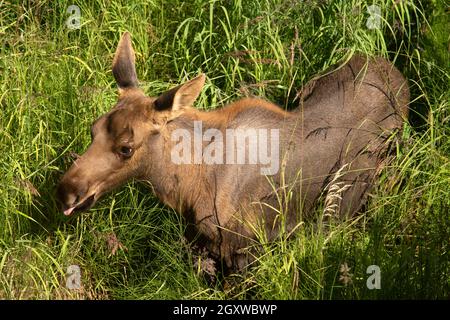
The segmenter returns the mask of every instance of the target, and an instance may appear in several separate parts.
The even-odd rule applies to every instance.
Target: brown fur
[[[309,217],[315,204],[336,172],[343,167],[342,175],[337,182],[350,185],[343,193],[338,213],[342,215],[351,215],[359,210],[364,203],[388,148],[387,140],[395,131],[400,129],[407,112],[409,93],[406,81],[393,65],[381,58],[367,59],[357,55],[338,69],[308,83],[300,98],[300,107],[290,113],[267,101],[255,98],[245,98],[213,111],[203,112],[191,107],[200,92],[206,77],[202,75],[155,98],[145,96],[135,83],[134,56],[129,35],[125,33],[117,49],[113,69],[120,91],[119,103],[108,113],[99,118],[93,125],[93,142],[84,155],[78,158],[62,179],[57,192],[66,213],[84,210],[92,206],[101,195],[131,179],[149,182],[159,199],[186,217],[191,235],[200,234],[202,240],[212,254],[223,259],[228,267],[238,269],[247,265],[252,259],[245,249],[254,243],[256,238],[253,227],[257,224],[265,229],[270,241],[279,234],[279,224],[275,223],[280,205],[278,199],[290,188],[292,196],[289,202],[284,201],[286,217],[286,231],[292,230],[302,216]],[[184,128],[192,133],[194,120],[202,121],[204,129],[215,128],[223,131],[234,128],[275,128],[280,130],[281,169],[277,174],[269,178],[260,174],[258,165],[243,164],[237,165],[174,164],[169,155],[175,143],[169,138],[175,129]]]

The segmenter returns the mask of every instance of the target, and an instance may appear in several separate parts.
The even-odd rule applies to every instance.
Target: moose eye
[[[133,153],[133,149],[131,147],[125,146],[121,146],[119,150],[119,154],[124,157],[127,158],[131,157]]]

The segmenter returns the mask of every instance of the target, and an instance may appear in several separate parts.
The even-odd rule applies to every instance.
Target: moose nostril
[[[77,203],[85,197],[88,191],[88,187],[87,185],[82,188],[79,188],[75,193],[76,197],[75,199],[75,203]]]
[[[88,183],[83,183],[81,184],[79,180],[74,178],[68,179],[63,179],[58,186],[57,191],[57,195],[61,204],[65,207],[63,208],[72,207],[79,203],[87,193],[88,189]]]

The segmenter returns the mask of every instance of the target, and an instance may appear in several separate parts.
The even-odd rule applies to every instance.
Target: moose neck
[[[205,165],[194,161],[194,149],[193,144],[195,125],[201,122],[204,130],[213,127],[217,128],[216,124],[212,123],[205,118],[206,112],[195,111],[197,112],[188,112],[169,123],[160,134],[155,153],[152,157],[154,159],[148,166],[143,179],[150,182],[155,193],[165,204],[182,213],[188,211],[195,211],[200,204],[204,204],[213,198],[211,182],[213,182],[210,176],[211,171]],[[173,141],[173,132],[176,130],[183,130],[191,139],[192,146],[191,151],[191,163],[177,163],[172,157],[171,153],[173,149],[180,141]]]

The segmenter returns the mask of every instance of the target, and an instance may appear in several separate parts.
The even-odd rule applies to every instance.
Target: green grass
[[[25,299],[84,298],[93,299],[208,299],[212,298],[293,299],[343,299],[450,298],[450,140],[448,4],[444,1],[381,0],[372,2],[382,9],[380,29],[369,30],[366,26],[368,4],[363,0],[303,1],[168,1],[158,0],[122,1],[0,1],[0,298]],[[82,153],[90,142],[89,124],[114,104],[117,93],[111,70],[113,54],[121,33],[126,30],[131,32],[136,53],[137,69],[143,88],[151,96],[203,71],[209,78],[197,104],[199,108],[212,109],[246,95],[260,95],[286,108],[294,108],[296,92],[313,76],[357,51],[390,58],[409,80],[412,96],[410,123],[405,125],[402,143],[397,146],[395,159],[384,171],[364,214],[347,221],[327,221],[319,207],[315,221],[303,221],[289,241],[284,233],[277,242],[264,245],[258,265],[245,274],[234,278],[232,288],[208,282],[195,266],[196,257],[183,240],[184,223],[176,213],[160,204],[145,186],[132,182],[106,198],[88,212],[66,219],[58,209],[54,194],[56,183],[71,162],[70,152]],[[80,265],[82,273],[82,290],[66,289],[66,269],[71,264]],[[81,9],[81,29],[70,30],[65,26],[67,6],[76,3]],[[381,268],[381,290],[368,290],[366,267],[376,264]],[[352,283],[342,284],[340,268],[345,262],[351,269]],[[107,241],[113,233],[123,246],[114,255]]]

